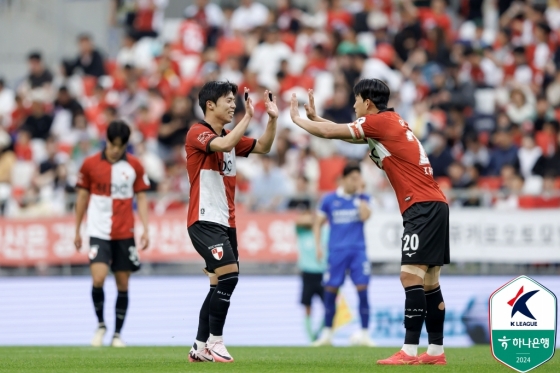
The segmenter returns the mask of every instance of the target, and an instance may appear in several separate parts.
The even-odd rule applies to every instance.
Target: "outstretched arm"
[[[317,122],[307,119],[301,118],[299,114],[298,102],[295,94],[292,94],[290,111],[291,117],[294,123],[311,134],[318,137],[330,139],[352,140],[364,137],[362,136],[356,136],[351,130],[350,124],[339,124],[332,122]]]
[[[313,90],[309,88],[308,93],[308,103],[304,105],[308,119],[314,122],[333,124],[336,125],[336,123],[321,117],[317,113],[315,106],[314,99]],[[348,139],[340,138],[340,140],[351,143],[359,143],[363,144],[367,142],[362,139]]]
[[[250,97],[245,102],[245,107],[246,113],[242,120],[237,124],[233,130],[223,137],[216,137],[211,140],[209,147],[211,151],[216,152],[230,152],[239,142],[245,133],[254,113],[254,109]],[[250,91],[245,87],[245,94]]]
[[[264,94],[264,99],[266,110],[269,116],[269,119],[265,131],[262,135],[257,141],[253,150],[252,153],[257,154],[266,154],[270,152],[276,131],[278,114],[278,109],[276,103],[276,97],[274,97],[272,101],[269,96],[270,91],[266,90]]]

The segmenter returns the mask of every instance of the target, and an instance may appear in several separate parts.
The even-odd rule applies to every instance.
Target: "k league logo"
[[[553,357],[556,343],[557,317],[557,305],[556,296],[544,286],[533,279],[526,276],[520,276],[497,289],[491,296],[489,302],[489,307],[491,351],[496,360],[519,372],[527,372],[545,363]]]
[[[527,303],[530,298],[540,291],[538,290],[533,290],[523,294],[524,288],[522,285],[514,298],[507,302],[508,305],[512,306],[511,317],[512,318],[518,313],[519,313],[535,321],[535,323],[517,322],[517,326],[537,326],[536,319],[531,312],[528,307]],[[510,326],[515,326],[516,323],[512,321]]]

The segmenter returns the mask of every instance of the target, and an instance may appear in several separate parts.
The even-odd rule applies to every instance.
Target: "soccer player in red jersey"
[[[309,119],[300,118],[297,97],[293,95],[291,101],[291,115],[293,122],[315,136],[357,143],[368,143],[370,150],[370,157],[377,166],[384,170],[396,194],[403,219],[404,232],[402,237],[401,270],[400,279],[405,291],[405,301],[404,324],[406,331],[404,344],[401,350],[392,356],[376,363],[384,365],[446,364],[443,346],[443,330],[445,315],[445,307],[439,283],[440,270],[443,265],[450,263],[449,244],[449,209],[444,195],[435,181],[430,163],[423,147],[403,119],[388,106],[390,91],[386,84],[377,79],[363,79],[354,86],[355,101],[354,108],[358,119],[354,123],[338,124],[320,118],[315,111],[312,91],[309,92],[309,104],[304,105]],[[417,356],[420,335],[425,320],[429,343],[427,353]]]
[[[259,140],[243,136],[254,113],[252,102],[248,95],[249,91],[245,88],[245,115],[230,132],[223,127],[232,121],[236,106],[235,100],[238,88],[234,83],[213,81],[205,84],[199,93],[199,103],[204,113],[204,120],[191,127],[186,138],[187,169],[191,186],[188,213],[188,232],[194,247],[205,260],[206,267],[204,271],[210,278],[210,289],[202,305],[199,316],[198,332],[193,346],[189,353],[189,362],[234,362],[223,342],[223,329],[230,303],[231,296],[237,284],[239,271],[235,215],[236,156],[247,157],[250,153],[265,154],[270,151],[275,136],[278,111],[275,99],[271,100],[268,90],[264,94],[264,100],[269,119],[266,129]]]
[[[149,180],[139,160],[125,151],[130,135],[130,128],[123,121],[112,121],[107,130],[107,142],[104,150],[87,158],[79,171],[77,186],[75,247],[79,251],[83,245],[80,230],[81,223],[87,209],[87,231],[90,241],[89,257],[91,274],[93,279],[92,296],[95,311],[98,318],[98,328],[90,344],[101,347],[106,330],[103,314],[104,302],[103,286],[110,267],[115,276],[118,293],[115,309],[116,313],[115,331],[111,345],[115,347],[125,347],[120,335],[125,318],[128,305],[128,283],[131,273],[140,269],[140,264],[134,236],[133,198],[136,193],[139,216],[143,226],[143,233],[141,237],[141,249],[145,250],[149,246],[148,225],[148,203],[145,191],[150,188]]]

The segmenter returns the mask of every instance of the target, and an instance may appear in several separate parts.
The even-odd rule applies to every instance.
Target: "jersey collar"
[[[394,112],[394,108],[389,108],[385,109],[379,110],[377,114],[379,114],[385,112]]]
[[[105,152],[106,148],[103,148],[102,152],[101,150],[101,159],[104,160],[108,161],[110,163],[108,159],[105,154]],[[121,158],[117,160],[117,162],[121,160],[127,161],[127,152],[125,151],[121,157]]]
[[[206,127],[210,129],[214,134],[218,135],[214,129],[209,123],[204,120],[203,120],[199,123]],[[226,132],[224,128],[221,135],[223,136],[226,135]]]

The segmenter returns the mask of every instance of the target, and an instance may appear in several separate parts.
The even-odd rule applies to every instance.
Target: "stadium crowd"
[[[267,118],[261,93],[270,88],[277,95],[280,112],[278,133],[271,154],[265,158],[251,157],[237,161],[239,199],[248,210],[280,211],[305,194],[316,199],[322,192],[336,187],[336,179],[347,160],[360,161],[365,192],[373,194],[378,208],[397,210],[397,203],[384,176],[368,158],[368,146],[311,138],[290,121],[288,100],[293,91],[306,103],[308,89],[313,89],[319,114],[338,123],[355,121],[352,87],[362,77],[384,79],[392,90],[391,105],[404,117],[427,151],[435,177],[448,193],[452,206],[491,206],[503,208],[560,207],[560,1],[456,0],[447,1],[335,0],[310,2],[315,8],[299,8],[289,0],[277,0],[273,9],[253,0],[213,2],[198,0],[185,9],[181,22],[163,18],[167,0],[114,1],[112,22],[123,30],[122,44],[115,57],[103,53],[88,34],[77,35],[77,56],[47,67],[39,50],[28,54],[28,76],[0,78],[0,214],[12,217],[49,216],[66,212],[71,206],[77,172],[84,158],[103,148],[107,123],[116,118],[124,118],[134,130],[130,150],[142,160],[152,183],[153,207],[157,213],[183,207],[189,186],[184,164],[184,140],[189,127],[203,118],[197,97],[200,86],[209,80],[228,80],[251,90],[256,109],[249,135],[258,137],[265,128]],[[233,123],[245,114],[240,100]]]

